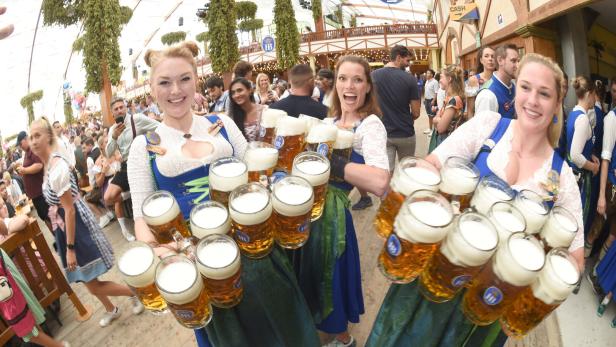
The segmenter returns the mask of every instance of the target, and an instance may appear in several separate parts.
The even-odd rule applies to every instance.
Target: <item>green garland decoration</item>
[[[209,34],[209,32],[202,32],[197,35],[196,36],[196,40],[203,43],[207,41],[210,41]]]
[[[237,19],[239,20],[250,19],[254,19],[256,15],[257,9],[257,4],[251,1],[239,1],[235,3]]]
[[[161,42],[166,45],[172,45],[176,43],[184,41],[186,37],[186,32],[182,31],[179,31],[175,32],[170,32],[165,34],[161,36]]]
[[[132,17],[133,13],[132,9],[129,7],[125,6],[121,6],[120,9],[120,15],[119,20],[121,25],[123,25],[128,24],[128,23]]]
[[[70,97],[67,94],[64,99],[64,107],[65,123],[68,124],[72,124],[74,121],[72,106]]]
[[[77,23],[85,17],[85,4],[87,0],[43,0],[42,7],[44,25],[49,26],[56,24],[66,27]]]
[[[83,51],[85,43],[84,41],[84,37],[82,36],[80,36],[73,42],[72,49],[75,52],[79,52]]]
[[[300,57],[299,53],[300,39],[293,8],[291,0],[276,0],[274,7],[274,22],[276,26],[275,30],[276,42],[276,51],[278,63],[281,69],[285,70],[292,67],[299,61]]]
[[[212,61],[212,68],[214,72],[219,73],[230,72],[233,66],[239,59],[238,39],[236,33],[236,12],[234,0],[212,0],[210,3],[208,19],[208,25],[210,36],[217,39],[211,42],[209,49],[209,55]]]
[[[316,26],[316,24],[322,16],[322,5],[321,0],[312,0],[312,13],[313,19]]]
[[[249,32],[249,31],[253,32],[254,31],[262,28],[263,26],[263,20],[261,19],[245,19],[238,23],[238,29],[241,31]]]
[[[43,90],[37,90],[39,91],[32,92],[24,96],[20,101],[21,106],[25,109],[27,110],[28,116],[28,124],[31,124],[34,120],[34,113],[33,106],[34,102],[41,100],[43,96]]]
[[[353,17],[352,15],[349,21],[349,27],[353,28],[357,27],[357,18],[354,14]]]

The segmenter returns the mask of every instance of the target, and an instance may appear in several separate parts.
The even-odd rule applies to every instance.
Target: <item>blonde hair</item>
[[[269,91],[270,82],[269,77],[267,74],[263,73],[259,73],[257,76],[256,81],[256,87],[257,91],[261,92],[260,80],[261,78],[265,78],[268,82],[268,89]]]
[[[177,45],[161,50],[156,50],[148,49],[145,54],[144,59],[146,63],[152,70],[152,75],[157,65],[163,60],[167,58],[181,58],[188,62],[193,67],[193,71],[196,77],[197,75],[197,67],[195,58],[199,52],[199,48],[195,42],[190,41],[186,41]]]
[[[12,179],[10,173],[7,171],[6,170],[3,174],[3,180],[7,180],[9,183],[10,184],[12,183]]]
[[[33,127],[38,126],[42,128],[47,134],[50,138],[49,144],[52,149],[57,149],[57,138],[54,132],[51,124],[46,117],[41,117],[41,118],[34,120],[30,125],[30,134],[32,131]]]
[[[441,73],[450,78],[451,78],[448,88],[447,92],[450,97],[456,96],[463,97],[465,96],[464,86],[463,71],[458,65],[449,65],[443,69]]]
[[[563,125],[563,110],[561,106],[563,98],[562,91],[562,86],[568,82],[564,79],[564,74],[559,65],[550,58],[534,53],[527,53],[520,62],[518,70],[518,77],[526,64],[535,63],[542,65],[547,68],[553,73],[557,97],[558,105],[555,116],[557,117],[556,121],[551,121],[548,130],[548,139],[553,148],[557,148]]]

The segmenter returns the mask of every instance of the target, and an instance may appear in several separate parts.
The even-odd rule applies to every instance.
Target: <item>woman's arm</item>
[[[453,120],[457,112],[462,108],[462,104],[461,99],[454,97],[449,100],[447,105],[443,111],[439,116],[435,117],[435,122],[437,131],[439,134],[443,134],[447,133],[450,124]],[[439,118],[437,122],[436,118]]]
[[[241,159],[243,157],[247,147],[247,143],[246,139],[235,123],[231,118],[226,115],[219,114],[219,116],[223,122],[229,138],[229,140],[234,150],[234,156]],[[263,108],[264,107],[260,106],[256,106],[262,108],[262,109],[257,112],[262,112]]]
[[[573,163],[578,167],[591,171],[595,174],[599,171],[599,164],[584,157],[582,153],[585,145],[589,138],[592,136],[590,128],[590,123],[588,117],[585,115],[581,115],[576,119],[574,127],[574,133],[569,155]]]
[[[610,163],[610,160],[602,160],[600,176],[600,189],[598,197],[597,208],[597,213],[604,217],[606,216],[606,190],[607,180]]]
[[[575,177],[571,168],[567,163],[564,163],[561,173],[559,191],[555,205],[563,207],[573,215],[578,225],[578,230],[574,239],[569,249],[569,251],[576,260],[581,269],[584,269],[584,230],[582,206],[580,192]]]
[[[60,196],[59,195],[61,205],[64,210],[65,215],[64,216],[65,225],[66,241],[67,245],[70,244],[75,244],[75,237],[76,229],[75,231],[76,217],[76,210],[75,210],[73,197],[70,188]],[[77,266],[77,262],[76,258],[75,251],[67,248],[66,253],[67,266],[70,271],[74,271]],[[69,175],[69,172],[66,172],[66,175]]]
[[[346,181],[359,189],[370,192],[380,197],[381,197],[387,192],[390,178],[389,170],[375,167],[363,164],[350,163],[345,166],[344,175],[345,182]]]

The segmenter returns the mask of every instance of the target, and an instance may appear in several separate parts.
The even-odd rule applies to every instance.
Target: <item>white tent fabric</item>
[[[30,92],[41,89],[45,92],[43,99],[35,104],[34,110],[37,117],[44,115],[53,120],[64,121],[63,102],[63,85],[68,81],[72,93],[83,92],[85,80],[81,53],[72,53],[72,44],[78,36],[81,23],[67,28],[59,26],[48,27],[43,25],[42,15],[36,31],[42,0],[5,0],[1,3],[8,8],[7,13],[0,17],[0,25],[11,23],[15,24],[15,33],[0,42],[0,74],[3,78],[0,87],[2,110],[0,114],[0,133],[5,137],[27,128],[27,114],[18,101],[28,93],[28,80],[30,80]],[[148,48],[163,48],[159,38],[169,31],[187,31],[187,39],[194,39],[197,34],[208,29],[195,14],[209,0],[120,0],[120,4],[134,9],[133,17],[123,30],[119,41],[124,69],[122,78],[127,86],[133,85],[132,66],[136,66],[140,77],[147,68],[143,60],[143,55]],[[353,13],[372,17],[358,17],[357,24],[372,25],[410,20],[425,21],[425,8],[432,0],[402,0],[396,4],[387,5],[398,0],[323,0],[323,15],[331,13],[341,1],[347,3],[343,7],[346,23]],[[264,19],[264,27],[261,31],[261,36],[271,34],[273,17],[274,0],[253,0],[258,6],[257,18]],[[309,25],[314,31],[314,24],[310,10],[300,7],[299,0],[292,0],[298,25],[302,28]],[[90,94],[86,104],[98,108],[98,96]],[[240,46],[249,44],[250,38],[248,33],[239,34]],[[183,17],[183,27],[178,25],[179,17]],[[35,30],[36,38],[33,51],[32,44]],[[134,54],[129,55],[129,48]],[[413,13],[407,10],[418,11]]]

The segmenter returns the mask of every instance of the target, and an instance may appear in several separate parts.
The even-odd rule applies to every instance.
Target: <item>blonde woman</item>
[[[450,65],[441,71],[440,80],[440,87],[446,91],[445,102],[445,106],[439,110],[433,121],[435,128],[433,135],[430,142],[429,153],[443,141],[456,129],[461,125],[464,120],[463,117],[464,103],[463,99],[464,93],[463,70],[458,65]]]
[[[254,93],[255,104],[265,105],[269,105],[279,100],[278,94],[270,88],[270,81],[268,76],[264,73],[258,73],[256,80],[256,89]]]
[[[31,123],[30,130],[30,145],[34,153],[41,158],[45,170],[43,188],[43,194],[50,207],[48,215],[52,223],[55,236],[57,253],[60,257],[69,282],[83,282],[90,293],[94,295],[103,305],[106,311],[99,323],[102,327],[110,325],[112,321],[120,317],[121,313],[118,307],[111,302],[109,296],[125,296],[131,298],[133,314],[140,314],[144,308],[128,286],[110,281],[102,281],[97,278],[113,268],[114,261],[112,247],[99,226],[94,215],[80,196],[76,178],[71,169],[68,160],[59,153],[57,139],[50,124],[44,117]]]

